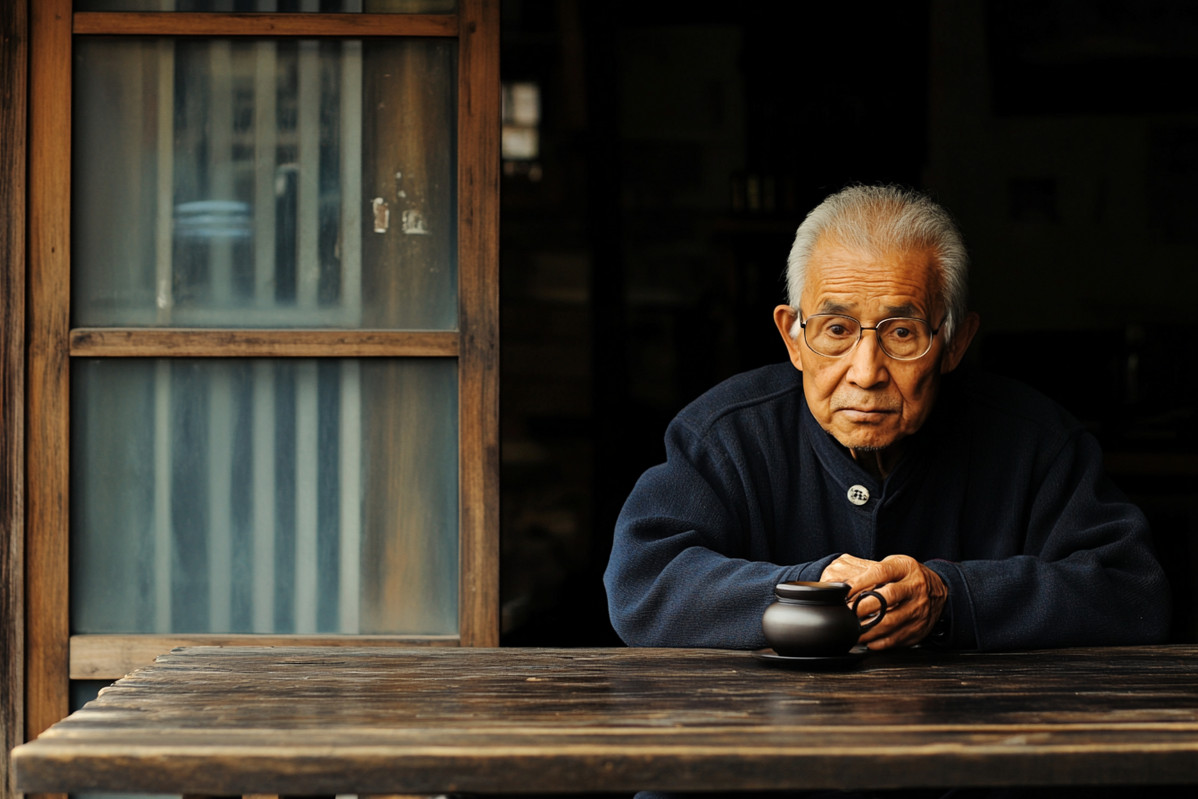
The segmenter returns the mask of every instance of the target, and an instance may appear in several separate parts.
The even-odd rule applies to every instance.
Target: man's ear
[[[792,337],[791,332],[798,319],[798,313],[789,305],[778,305],[773,312],[775,324],[785,343],[787,348],[790,362],[801,372],[803,368],[802,359],[804,348],[801,341],[802,336]]]
[[[940,373],[947,373],[952,371],[959,365],[978,330],[980,323],[980,318],[977,313],[972,311],[967,313],[955,331],[951,342],[948,346],[941,361]]]

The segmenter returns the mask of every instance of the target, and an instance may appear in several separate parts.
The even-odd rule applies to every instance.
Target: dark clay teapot
[[[860,635],[880,622],[885,615],[886,603],[883,597],[875,591],[864,591],[859,594],[851,607],[847,603],[849,585],[841,582],[814,582],[792,581],[777,584],[774,591],[776,599],[765,611],[762,618],[762,628],[767,641],[777,654],[786,657],[835,657],[847,654],[856,643]],[[881,604],[881,609],[865,625],[859,622],[856,612],[857,606],[865,596],[874,596]]]

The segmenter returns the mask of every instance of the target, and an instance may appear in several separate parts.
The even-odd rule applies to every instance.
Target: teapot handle
[[[860,631],[864,632],[876,626],[883,618],[887,609],[887,603],[883,596],[878,592],[871,590],[861,591],[852,605],[852,610],[856,613],[858,605],[867,596],[873,596],[880,604],[880,609],[876,612],[871,620],[866,623],[860,625]]]

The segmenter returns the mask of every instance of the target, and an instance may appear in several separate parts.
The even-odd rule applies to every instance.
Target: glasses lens
[[[860,323],[851,317],[834,315],[814,315],[807,320],[804,329],[805,338],[809,347],[818,354],[833,357],[841,356],[853,348],[860,336]]]
[[[922,320],[911,318],[895,318],[886,320],[878,326],[877,331],[880,346],[890,356],[897,359],[912,359],[920,357],[927,352],[931,345],[932,335],[929,325]]]
[[[816,353],[831,357],[838,357],[852,350],[861,336],[861,323],[852,317],[829,314],[819,314],[806,319],[804,330],[804,335],[808,345]],[[912,360],[922,357],[931,347],[933,333],[928,323],[923,320],[914,318],[893,318],[885,320],[877,326],[876,331],[881,349],[892,358],[900,360]]]

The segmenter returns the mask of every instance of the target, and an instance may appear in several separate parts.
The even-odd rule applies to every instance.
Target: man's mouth
[[[890,415],[896,412],[895,410],[886,408],[852,407],[837,408],[837,412],[851,421],[864,423],[877,422]]]

